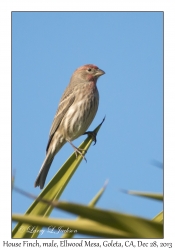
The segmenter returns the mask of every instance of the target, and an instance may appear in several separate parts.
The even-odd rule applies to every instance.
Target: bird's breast
[[[72,104],[65,115],[65,116],[61,124],[60,124],[64,129],[61,130],[64,131],[64,137],[71,141],[77,138],[84,133],[85,133],[88,128],[93,120],[97,111],[98,107],[99,100],[99,96],[97,88],[92,91],[91,87],[91,91],[84,93],[86,92],[81,92],[77,93],[74,103]]]

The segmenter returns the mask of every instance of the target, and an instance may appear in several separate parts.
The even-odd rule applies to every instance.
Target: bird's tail
[[[40,186],[40,188],[41,190],[44,186],[47,175],[51,165],[54,158],[54,155],[48,152],[43,163],[41,167],[37,178],[34,185],[35,187]]]

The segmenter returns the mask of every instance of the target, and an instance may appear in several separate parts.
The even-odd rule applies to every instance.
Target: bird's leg
[[[82,154],[83,150],[86,154],[87,151],[83,149],[79,148],[76,147],[76,145],[75,147],[71,141],[67,140],[73,148],[75,152],[76,156],[77,159],[78,154],[80,154],[86,162],[87,162],[87,161],[83,153]]]
[[[91,137],[94,142],[94,146],[95,145],[97,141],[96,137],[97,133],[93,131],[88,131],[83,134],[84,135],[86,134]]]

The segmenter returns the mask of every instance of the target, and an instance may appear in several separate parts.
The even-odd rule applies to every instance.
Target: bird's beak
[[[99,76],[98,77],[106,73],[102,70],[100,69],[99,68],[95,74],[95,76]]]

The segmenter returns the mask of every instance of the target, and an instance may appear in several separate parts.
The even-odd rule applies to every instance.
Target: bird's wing
[[[50,130],[49,139],[47,146],[46,151],[47,152],[51,141],[62,120],[68,110],[73,103],[75,99],[75,95],[74,95],[72,90],[68,91],[65,91],[65,92],[62,97],[59,104],[57,111],[55,116]]]

